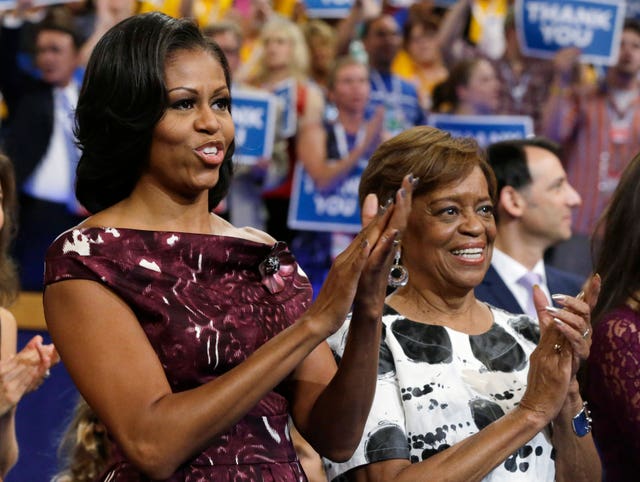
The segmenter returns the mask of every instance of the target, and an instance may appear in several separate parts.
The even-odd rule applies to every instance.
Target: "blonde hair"
[[[266,66],[264,60],[264,46],[268,38],[275,34],[282,34],[290,41],[292,52],[289,67],[292,76],[298,79],[307,79],[310,65],[310,56],[307,44],[302,32],[299,26],[286,18],[275,16],[266,23],[261,31],[260,40],[260,45],[262,49],[262,54],[256,65],[256,69],[252,77],[251,82],[255,84],[260,84],[265,82],[269,75],[269,71]]]
[[[53,478],[51,482],[92,482],[105,470],[109,460],[111,443],[105,427],[99,420],[91,408],[82,397],[80,397],[74,411],[73,417],[62,438],[58,451],[58,457],[63,463],[63,469]]]

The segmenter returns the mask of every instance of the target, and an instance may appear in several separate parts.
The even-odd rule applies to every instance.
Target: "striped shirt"
[[[640,90],[624,112],[619,112],[614,108],[609,94],[603,90],[588,98],[579,100],[576,96],[560,93],[556,93],[550,96],[549,101],[555,108],[544,124],[544,135],[562,144],[564,151],[564,161],[569,181],[582,197],[582,205],[575,210],[573,228],[576,233],[590,235],[617,185],[623,170],[640,149]]]

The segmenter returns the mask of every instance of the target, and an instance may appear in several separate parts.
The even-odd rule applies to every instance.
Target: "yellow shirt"
[[[485,18],[488,16],[493,15],[503,19],[506,16],[508,8],[508,4],[507,0],[474,0],[472,7],[472,11],[471,20],[469,28],[469,38],[472,42],[477,43],[479,42],[482,36],[482,30]]]
[[[230,8],[234,0],[194,0],[193,13],[199,26],[203,27],[213,22],[221,20]],[[140,13],[155,11],[160,11],[168,15],[175,17],[180,17],[180,8],[181,0],[142,0],[140,3]]]

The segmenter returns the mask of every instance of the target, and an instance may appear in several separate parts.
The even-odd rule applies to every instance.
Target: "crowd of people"
[[[628,222],[640,208],[640,22],[630,18],[623,25],[617,62],[605,69],[582,63],[578,48],[560,49],[551,60],[523,56],[510,0],[458,0],[448,7],[421,0],[401,8],[392,3],[355,0],[342,18],[312,18],[303,1],[195,0],[170,1],[100,0],[41,7],[19,0],[13,10],[0,13],[0,90],[3,108],[0,129],[0,328],[0,481],[17,459],[14,416],[20,398],[38,387],[61,358],[81,396],[61,444],[59,481],[230,480],[327,481],[501,480],[624,481],[637,474],[640,425],[637,367],[640,363],[639,231]],[[303,168],[319,192],[335,189],[359,171],[360,231],[298,229],[289,222],[297,168]],[[271,156],[249,163],[235,163],[234,92],[251,91],[275,99],[278,110]],[[431,114],[529,116],[535,136],[484,144],[428,126]],[[19,352],[10,307],[19,289],[43,292],[47,326],[56,348],[36,337]],[[284,85],[293,94],[289,110],[279,96]]]

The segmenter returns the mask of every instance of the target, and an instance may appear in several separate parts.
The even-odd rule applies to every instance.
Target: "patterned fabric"
[[[174,393],[192,389],[218,377],[241,363],[265,342],[293,323],[307,308],[311,293],[309,282],[283,243],[272,246],[232,237],[170,232],[158,232],[116,228],[72,229],[59,237],[52,245],[47,254],[45,284],[72,279],[83,279],[99,282],[121,297],[133,310],[160,360]],[[288,402],[276,389],[269,393],[242,419],[227,432],[220,435],[206,450],[183,466],[168,481],[306,481],[305,476],[297,460],[288,431]],[[147,480],[129,463],[117,447],[109,468],[101,481],[130,481]]]
[[[487,333],[471,336],[442,326],[430,325],[409,320],[387,306],[383,315],[383,334],[381,342],[377,389],[363,437],[353,457],[345,463],[326,462],[326,469],[331,479],[361,465],[391,459],[406,459],[416,464],[474,434],[518,405],[526,387],[530,353],[534,350],[538,339],[536,322],[526,316],[512,314],[490,307],[495,321]],[[548,433],[543,430],[482,479],[486,481],[553,481],[555,474],[554,454]],[[338,357],[344,349],[346,334],[345,326],[328,340]]]
[[[606,481],[625,481],[637,480],[640,469],[640,383],[640,313],[624,306],[607,313],[594,328],[591,352],[588,364],[588,379],[587,396],[592,412],[594,438],[601,456]]]
[[[542,111],[545,102],[548,96],[549,88],[553,79],[553,66],[551,61],[527,57],[523,62],[524,66],[522,73],[517,77],[509,64],[503,56],[499,59],[492,61],[500,82],[500,106],[496,112],[507,115],[522,115],[529,116],[534,120],[534,133],[539,133],[541,129]]]
[[[543,134],[563,144],[565,159],[565,167],[569,181],[582,197],[582,204],[576,208],[573,226],[574,232],[590,236],[594,229],[596,221],[602,213],[618,183],[622,172],[629,162],[640,149],[640,93],[627,112],[629,124],[628,128],[620,129],[615,127],[615,117],[607,92],[602,92],[578,103],[574,96],[557,94],[550,97],[548,102],[558,106],[555,118],[548,123]]]

